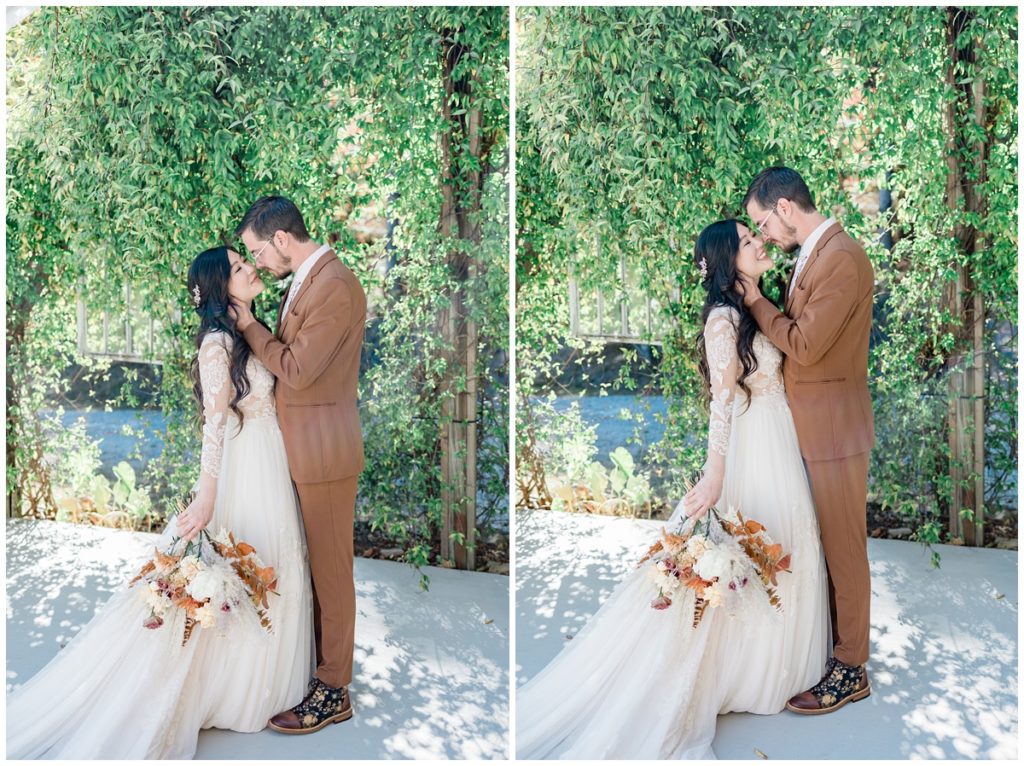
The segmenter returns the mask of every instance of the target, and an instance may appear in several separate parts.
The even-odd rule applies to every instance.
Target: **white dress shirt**
[[[796,286],[797,281],[810,255],[814,250],[819,239],[829,227],[837,222],[834,218],[829,217],[814,230],[805,241],[801,248],[799,256],[796,264],[793,278],[790,284],[789,295],[791,295]]]
[[[332,248],[325,244],[307,258],[295,273],[287,298],[286,303],[281,315],[283,321],[292,303],[299,291],[303,282],[319,259]]]

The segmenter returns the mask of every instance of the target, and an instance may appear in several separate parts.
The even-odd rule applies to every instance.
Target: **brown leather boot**
[[[817,715],[829,713],[839,709],[849,702],[859,701],[871,695],[866,666],[849,666],[834,658],[829,658],[824,677],[814,687],[795,696],[787,702],[786,708],[796,713],[806,715]]]
[[[332,723],[338,723],[349,719],[354,715],[347,687],[336,688],[328,686],[315,677],[310,683],[306,697],[295,707],[274,716],[268,723],[269,728],[282,733],[291,734],[305,734],[315,732]]]

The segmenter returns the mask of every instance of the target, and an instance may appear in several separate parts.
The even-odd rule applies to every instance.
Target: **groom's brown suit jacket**
[[[786,394],[790,404],[802,454],[807,461],[832,460],[871,451],[875,439],[872,406],[867,382],[869,337],[872,319],[874,272],[864,249],[836,223],[824,232],[803,268],[791,294],[788,287],[784,314],[763,297],[749,307],[762,331],[785,355],[783,371]]]
[[[293,480],[297,485],[333,481],[358,475],[364,467],[363,443],[358,407],[357,388],[366,313],[366,298],[358,279],[331,251],[322,255],[300,286],[299,292],[292,300],[287,316],[281,316],[287,295],[279,308],[277,337],[259,323],[251,323],[243,334],[255,354],[277,378],[275,395],[279,419]]]

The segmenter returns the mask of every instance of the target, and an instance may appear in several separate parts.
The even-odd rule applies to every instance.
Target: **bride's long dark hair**
[[[205,250],[196,257],[189,268],[187,284],[192,305],[200,318],[200,326],[195,339],[197,353],[192,363],[190,375],[201,422],[203,417],[203,393],[199,370],[198,352],[205,337],[212,332],[220,331],[228,334],[233,340],[230,356],[229,375],[235,394],[228,404],[239,420],[239,429],[244,421],[244,415],[237,404],[250,392],[251,384],[245,369],[252,352],[241,333],[237,331],[236,323],[228,313],[230,302],[228,288],[231,266],[227,247],[223,246]],[[198,305],[195,300],[198,294],[199,298]]]
[[[726,219],[708,225],[698,236],[694,253],[694,262],[700,271],[702,260],[707,273],[701,284],[708,292],[702,312],[701,330],[696,339],[699,363],[698,368],[703,380],[705,397],[710,398],[710,375],[704,335],[704,327],[711,312],[717,306],[733,307],[739,314],[736,348],[741,370],[737,383],[749,399],[751,392],[745,380],[758,368],[758,361],[753,352],[753,342],[758,329],[756,321],[744,304],[736,264],[740,241],[736,219]]]

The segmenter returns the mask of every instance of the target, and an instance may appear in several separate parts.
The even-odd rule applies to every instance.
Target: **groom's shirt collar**
[[[819,239],[829,227],[836,223],[835,218],[829,217],[819,225],[809,236],[801,248],[799,258],[804,259],[810,256],[816,246]]]
[[[330,245],[323,245],[307,258],[295,273],[292,284],[297,284],[305,280],[305,279],[312,270],[318,260],[326,253],[330,250]]]
[[[282,323],[292,303],[293,303],[302,284],[311,272],[317,261],[321,259],[325,253],[329,252],[331,248],[325,244],[318,249],[306,259],[295,273],[288,291],[284,306],[281,315]]]
[[[829,217],[823,222],[811,233],[802,246],[794,268],[793,279],[790,281],[788,295],[792,295],[798,279],[810,256],[824,232],[832,225],[836,223],[835,218]]]

